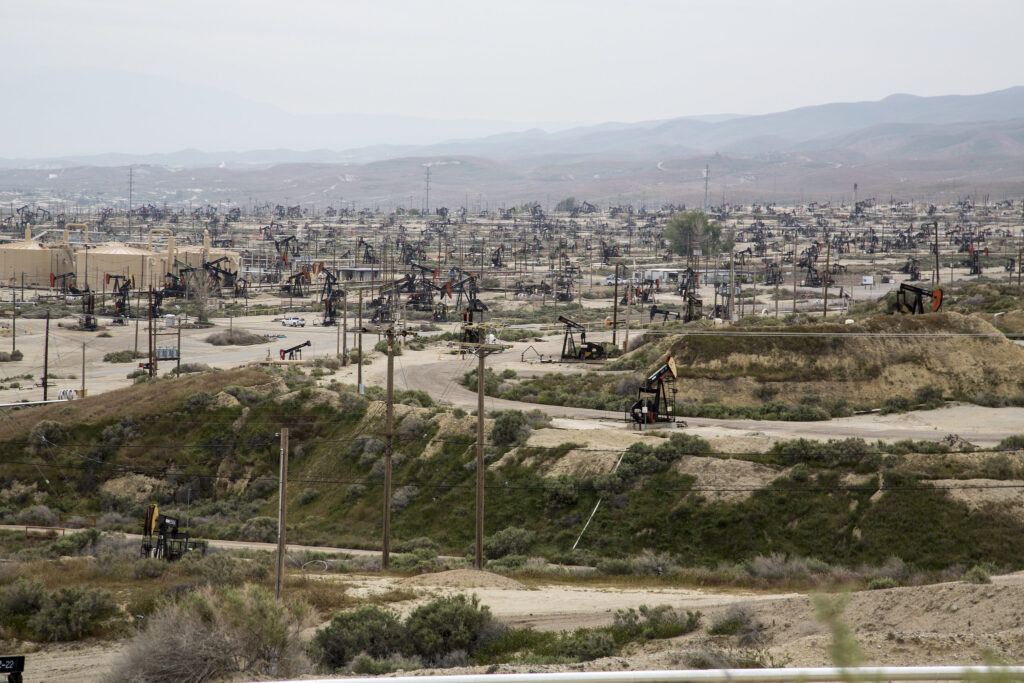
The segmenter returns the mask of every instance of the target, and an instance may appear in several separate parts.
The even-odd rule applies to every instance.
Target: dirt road
[[[1024,431],[1024,408],[986,408],[970,405],[955,405],[936,410],[887,415],[862,415],[821,422],[784,422],[776,421],[685,418],[688,431],[710,438],[737,437],[761,437],[768,441],[800,437],[815,439],[859,437],[869,440],[939,440],[952,432],[979,446],[992,446],[1007,436]],[[233,320],[215,318],[216,328],[182,331],[182,361],[227,369],[269,357],[276,358],[280,349],[311,341],[304,357],[333,356],[339,344],[339,329],[316,326],[317,315],[306,313],[306,328],[284,328],[275,316],[254,316]],[[86,346],[86,386],[92,394],[128,385],[125,375],[137,367],[137,362],[113,364],[102,361],[104,353],[134,348],[135,327],[109,328],[110,338],[56,327],[58,322],[71,323],[70,319],[51,323],[50,372],[69,378],[53,380],[52,395],[59,389],[80,387],[82,343]],[[476,368],[476,358],[469,356],[461,359],[448,353],[448,347],[433,345],[422,351],[407,351],[396,359],[396,388],[425,390],[437,401],[473,410],[477,401],[475,393],[458,383],[464,373]],[[539,341],[517,342],[506,352],[488,357],[487,365],[497,371],[510,368],[522,376],[547,373],[577,373],[590,368],[576,364],[541,363],[536,360],[557,358],[561,349],[561,334]],[[541,409],[555,417],[563,418],[564,428],[588,429],[600,423],[625,430],[622,413],[561,406],[543,406],[487,397],[487,409]],[[19,321],[19,348],[25,352],[25,361],[7,364],[0,370],[8,376],[29,372],[37,378],[42,374],[42,320]],[[215,347],[204,341],[211,333],[235,326],[260,334],[285,335],[266,345]],[[34,381],[22,381],[27,386],[0,395],[0,402],[42,399],[42,389]],[[363,367],[363,385],[384,384],[385,368],[381,354],[376,354],[374,363]],[[356,366],[349,366],[330,377],[355,384]],[[611,332],[599,329],[587,337],[597,341],[610,341]],[[364,334],[364,351],[370,354],[377,337]],[[176,345],[176,335],[161,337],[159,345]],[[139,348],[146,349],[144,322]],[[165,364],[160,371],[170,370],[171,364]]]
[[[755,647],[773,657],[780,666],[821,666],[831,664],[829,630],[817,619],[810,594],[657,587],[576,586],[540,583],[528,586],[506,577],[466,569],[407,578],[375,575],[309,574],[310,580],[322,580],[355,597],[367,597],[402,588],[417,597],[391,606],[404,614],[423,601],[442,594],[475,593],[501,622],[552,632],[611,624],[617,610],[665,604],[680,610],[701,611],[700,629],[688,635],[627,648],[620,656],[571,665],[502,667],[502,671],[615,670],[679,669],[691,667],[695,656],[714,657]],[[843,615],[862,651],[864,665],[979,664],[993,657],[1012,663],[1024,660],[1024,577],[1016,574],[995,578],[991,585],[952,583],[849,593]],[[124,643],[47,644],[28,656],[27,683],[71,679],[99,683],[124,648]],[[707,628],[737,604],[747,610],[756,644],[742,645],[737,636],[710,636]],[[458,668],[440,672],[454,674],[484,671],[480,668]]]

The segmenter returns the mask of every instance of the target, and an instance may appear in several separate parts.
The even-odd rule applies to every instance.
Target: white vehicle
[[[295,316],[288,316],[282,319],[282,325],[292,327],[305,327],[306,322],[303,318]]]

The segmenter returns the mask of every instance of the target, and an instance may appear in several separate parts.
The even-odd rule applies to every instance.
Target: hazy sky
[[[725,112],[760,113],[825,102],[877,99],[898,91],[924,95],[980,93],[1024,83],[1020,36],[1024,26],[1024,3],[1019,0],[774,0],[501,0],[340,1],[317,0],[1,0],[0,68],[100,67],[125,70],[223,89],[297,113],[340,112],[399,114],[436,118],[591,122],[650,119]]]

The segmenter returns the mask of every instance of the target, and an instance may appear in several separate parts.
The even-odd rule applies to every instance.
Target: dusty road
[[[987,408],[970,405],[955,405],[936,410],[887,415],[862,415],[821,422],[792,422],[695,418],[684,418],[689,432],[710,438],[759,437],[768,441],[800,437],[815,439],[855,437],[893,441],[905,439],[939,440],[952,432],[979,446],[993,446],[1006,436],[1024,431],[1024,408]],[[278,355],[278,351],[310,340],[304,358],[333,356],[341,343],[338,328],[318,326],[319,315],[303,314],[308,324],[303,328],[284,328],[276,316],[254,316],[231,320],[214,318],[215,328],[181,331],[182,362],[229,368]],[[51,322],[50,372],[66,378],[52,380],[51,398],[62,388],[80,388],[83,343],[86,350],[86,387],[92,394],[129,385],[126,374],[136,368],[139,362],[110,364],[101,359],[108,352],[134,348],[135,326],[109,328],[110,338],[58,327],[59,322],[70,324],[72,319]],[[422,351],[407,351],[396,359],[396,388],[425,390],[437,401],[473,410],[477,406],[476,394],[458,383],[464,373],[476,367],[476,358],[452,356],[444,345],[432,345]],[[23,387],[0,393],[0,403],[42,399],[42,389],[37,385],[43,368],[43,320],[21,320],[18,327],[18,346],[25,354],[24,361],[0,365],[0,377],[31,373],[35,380],[22,380]],[[561,349],[561,334],[546,336],[540,341],[517,342],[509,350],[488,358],[488,366],[499,372],[508,367],[522,376],[548,373],[577,373],[589,368],[578,364],[540,363],[537,358],[557,358]],[[487,409],[540,409],[561,420],[563,428],[584,430],[599,426],[627,429],[621,413],[563,406],[543,406],[487,397]],[[256,333],[284,336],[265,345],[217,347],[202,341],[211,334],[234,326]],[[372,364],[363,367],[363,385],[383,384],[386,370],[379,353]],[[330,377],[343,382],[356,383],[356,366],[347,366]],[[595,341],[610,341],[611,332],[600,328],[587,337]],[[176,346],[177,337],[166,330],[157,330],[168,335],[160,337],[159,345]],[[371,354],[377,335],[364,335],[364,352]],[[140,325],[140,349],[146,349],[145,322]],[[162,364],[161,373],[171,369],[172,364]],[[455,323],[444,328],[457,329]]]
[[[659,587],[576,586],[538,583],[527,586],[506,577],[466,569],[407,578],[365,574],[308,574],[308,579],[322,581],[352,596],[364,598],[401,588],[417,596],[390,607],[407,614],[415,605],[441,594],[475,593],[500,621],[516,626],[528,626],[548,632],[611,624],[617,610],[665,604],[680,610],[699,610],[702,615],[699,630],[677,638],[652,641],[641,647],[628,647],[622,655],[580,664],[501,668],[503,672],[577,670],[640,670],[689,668],[694,656],[756,648],[774,657],[781,666],[830,666],[828,629],[816,618],[811,594]],[[953,583],[850,593],[843,615],[861,649],[865,665],[979,664],[994,656],[1011,664],[1024,660],[1024,578],[1019,573],[994,578],[992,585]],[[78,644],[48,644],[28,654],[27,682],[70,680],[99,683],[123,651],[124,643],[87,642]],[[742,605],[751,616],[759,644],[743,647],[736,636],[710,636],[707,631],[730,607]],[[452,674],[484,671],[480,668],[458,668],[438,672]],[[314,629],[306,629],[304,637],[311,637]]]

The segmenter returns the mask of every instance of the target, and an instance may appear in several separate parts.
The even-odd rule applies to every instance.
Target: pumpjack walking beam
[[[637,389],[637,399],[630,408],[629,417],[633,422],[639,425],[661,422],[675,422],[675,417],[672,413],[675,391],[673,386],[671,392],[674,398],[670,399],[666,384],[674,383],[677,376],[676,361],[669,355],[664,364],[660,367],[646,379],[644,384]]]
[[[931,312],[937,312],[941,307],[943,296],[942,288],[932,290],[910,285],[904,282],[897,291],[895,311],[906,314],[924,314],[926,311],[923,303],[926,298],[931,300]]]

